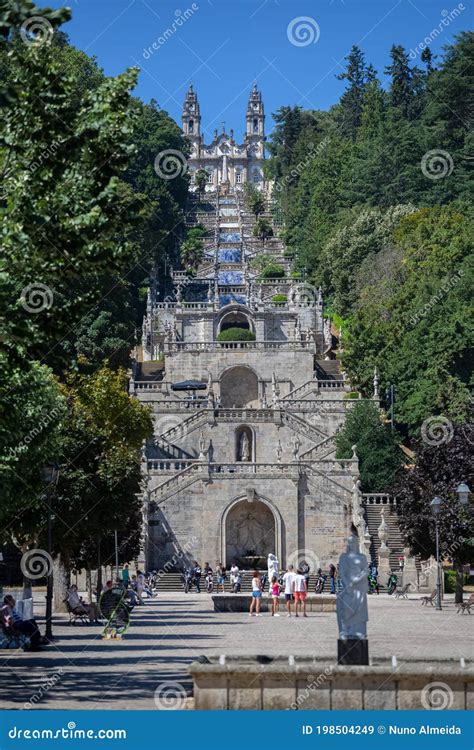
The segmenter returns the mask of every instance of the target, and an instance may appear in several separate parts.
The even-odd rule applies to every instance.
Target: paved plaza
[[[310,613],[307,619],[286,618],[281,604],[281,617],[276,619],[267,614],[250,618],[247,613],[214,613],[209,595],[175,593],[162,595],[133,610],[131,628],[123,641],[103,641],[99,627],[77,625],[69,626],[66,615],[55,616],[54,631],[58,641],[38,654],[1,650],[2,680],[0,708],[21,708],[25,705],[39,709],[156,709],[155,694],[192,694],[192,683],[187,670],[189,664],[202,655],[267,655],[327,656],[330,664],[336,655],[337,627],[335,613]],[[442,613],[431,607],[422,607],[417,595],[407,600],[396,600],[385,595],[369,598],[369,654],[374,659],[396,655],[398,660],[426,658],[473,658],[473,616],[457,614],[452,595],[444,604]],[[38,617],[43,631],[42,617]]]

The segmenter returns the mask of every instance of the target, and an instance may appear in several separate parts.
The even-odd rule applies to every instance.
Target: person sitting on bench
[[[16,631],[26,635],[30,638],[31,646],[31,650],[39,650],[45,642],[41,635],[38,625],[34,619],[24,620],[15,608],[16,601],[12,595],[8,595],[4,597],[1,613],[3,621],[8,629],[13,633]]]
[[[81,597],[79,596],[77,586],[73,583],[68,591],[67,601],[73,613],[77,614],[86,613],[91,623],[99,624],[99,614],[97,605],[93,603],[89,604],[85,603]]]

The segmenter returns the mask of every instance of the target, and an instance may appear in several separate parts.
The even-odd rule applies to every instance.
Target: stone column
[[[403,586],[410,582],[412,585],[409,590],[413,591],[418,590],[418,576],[416,568],[415,559],[410,555],[410,551],[409,547],[404,547],[404,555],[405,559],[403,571]]]

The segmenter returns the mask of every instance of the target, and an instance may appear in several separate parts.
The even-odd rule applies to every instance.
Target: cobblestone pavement
[[[155,690],[159,696],[190,694],[192,685],[187,669],[188,664],[201,655],[240,655],[249,654],[327,656],[330,664],[336,655],[337,626],[335,613],[310,613],[307,619],[287,618],[281,608],[281,617],[276,619],[267,614],[250,618],[247,613],[214,613],[209,595],[164,594],[134,610],[130,629],[123,641],[106,641],[101,639],[101,628],[81,625],[70,626],[65,616],[56,616],[54,624],[55,644],[36,654],[1,650],[2,682],[0,693],[0,708],[21,708],[30,701],[27,707],[63,709],[155,709]],[[414,658],[473,658],[473,616],[457,614],[452,597],[443,603],[443,612],[421,606],[418,595],[406,601],[381,595],[369,598],[369,651],[372,658],[396,656],[399,660]]]

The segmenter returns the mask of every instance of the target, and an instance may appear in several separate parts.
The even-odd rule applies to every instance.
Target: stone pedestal
[[[408,548],[404,548],[404,555],[405,559],[403,571],[403,586],[409,583],[413,584],[412,585],[409,590],[413,591],[418,589],[418,576],[416,567],[415,560],[411,555],[410,557],[410,552]]]
[[[346,640],[338,639],[338,655],[337,662],[341,665],[369,665],[368,640],[366,639],[348,639]]]

